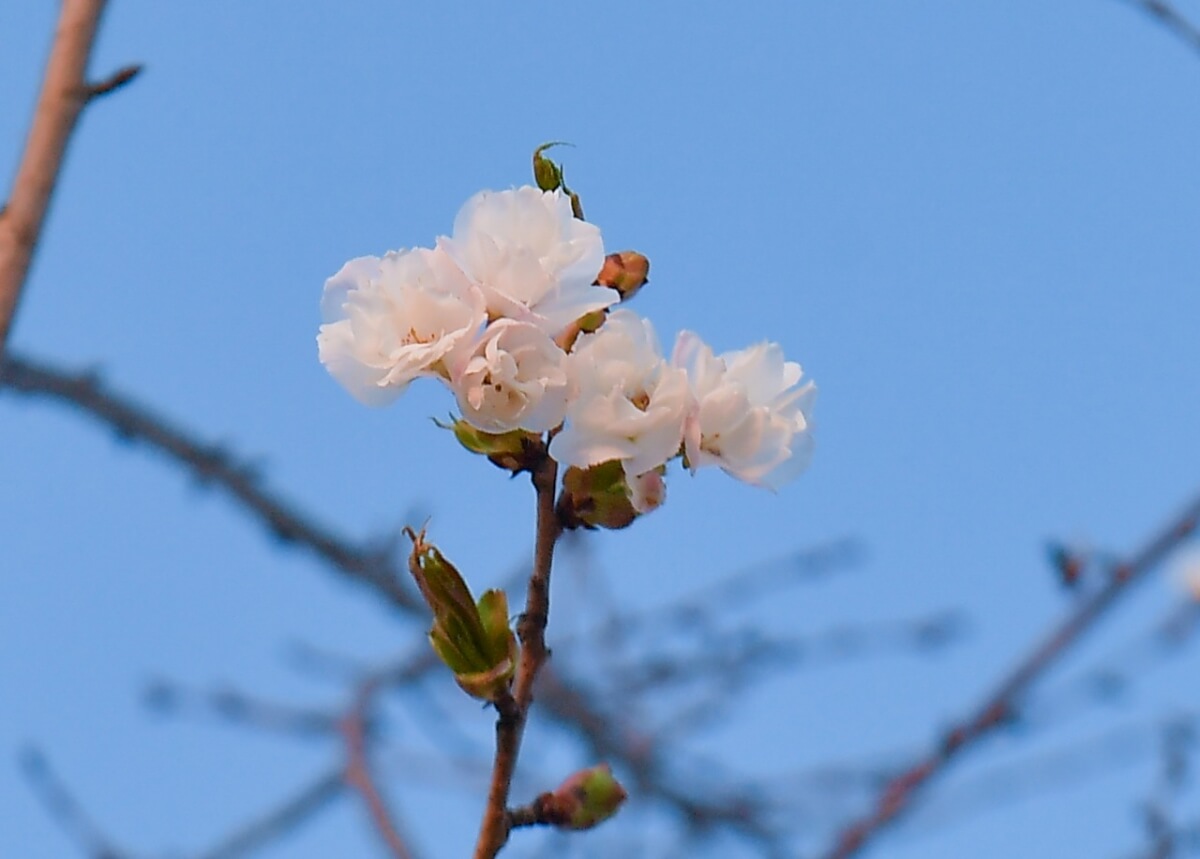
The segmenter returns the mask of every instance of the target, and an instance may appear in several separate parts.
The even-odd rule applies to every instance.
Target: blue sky
[[[421,4],[170,4],[125,0],[108,10],[92,67],[97,75],[136,60],[146,75],[89,110],[75,138],[11,342],[15,349],[72,366],[99,366],[109,382],[259,463],[274,486],[356,538],[390,532],[415,510],[432,515],[431,535],[481,584],[499,582],[530,541],[531,493],[461,452],[427,419],[451,406],[431,385],[378,412],[357,405],[319,367],[314,345],[320,284],[348,258],[433,241],[473,192],[528,183],[531,149],[561,139],[568,178],[611,249],[634,247],[652,258],[652,282],[635,303],[668,342],[686,326],[722,349],[773,339],[819,383],[817,452],[809,473],[776,496],[736,484],[720,473],[673,477],[668,505],[630,530],[593,541],[609,589],[631,603],[660,603],[742,564],[851,535],[867,548],[854,574],[792,593],[762,611],[763,628],[808,631],[958,608],[973,618],[970,640],[934,660],[892,654],[846,670],[811,670],[767,684],[744,700],[738,723],[700,741],[751,772],[785,773],[828,760],[860,761],[926,747],[1071,603],[1045,567],[1043,541],[1056,535],[1123,552],[1189,499],[1197,488],[1200,363],[1194,355],[1200,308],[1200,57],[1128,4],[1113,0],[795,4]],[[274,545],[226,501],[61,408],[0,395],[0,521],[7,523],[0,565],[0,762],[36,739],[115,837],[138,849],[191,851],[322,766],[331,750],[238,732],[206,720],[157,720],[138,701],[144,680],[162,674],[199,687],[225,680],[268,696],[337,703],[339,688],[297,675],[280,655],[296,639],[377,660],[407,645],[413,630],[306,558]],[[919,816],[876,851],[891,858],[1118,856],[1139,843],[1135,805],[1154,783],[1149,753],[1081,783],[976,813]],[[1068,748],[1119,724],[1146,724],[1198,708],[1194,653],[1158,668],[1116,706],[993,743],[932,797],[943,802],[991,763]],[[0,164],[16,164],[54,21],[53,4],[6,4],[0,11]],[[72,855],[10,765],[0,764],[0,856]],[[395,774],[403,806],[445,824],[421,838],[429,856],[462,855],[475,823],[471,792],[410,788]],[[1053,681],[1120,651],[1179,596],[1157,577]],[[269,856],[379,855],[354,806],[346,803]],[[465,714],[464,729],[485,741],[491,720]]]

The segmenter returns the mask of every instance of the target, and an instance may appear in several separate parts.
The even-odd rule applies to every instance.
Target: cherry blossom
[[[318,333],[319,358],[328,370],[353,396],[369,405],[381,405],[398,397],[412,380],[420,376],[448,377],[459,353],[471,348],[487,317],[482,296],[443,251],[418,248],[390,253],[382,258],[364,257],[350,261],[326,282],[321,306],[325,322]]]
[[[628,309],[613,311],[597,332],[581,335],[566,363],[576,394],[567,409],[567,427],[551,442],[550,453],[557,461],[582,468],[612,460],[619,460],[629,478],[635,478],[661,466],[679,453],[683,436],[683,423],[691,402],[685,371],[672,366],[662,357],[651,323]]]
[[[489,324],[474,351],[456,371],[452,383],[465,421],[486,432],[499,433],[515,429],[544,433],[563,422],[567,406],[568,381],[564,366],[566,356],[561,349],[544,331],[532,324],[508,319],[501,319]]]
[[[569,199],[561,191],[545,192],[530,186],[510,190],[480,192],[463,206],[455,220],[452,237],[439,240],[439,246],[446,250],[484,294],[490,319],[507,318],[534,324],[553,337],[582,315],[616,304],[620,296],[615,290],[593,285],[606,259],[599,228],[573,217]]]
[[[775,489],[797,476],[807,466],[812,447],[809,417],[816,391],[811,381],[801,384],[802,370],[798,363],[785,361],[779,344],[765,343],[717,356],[696,334],[685,330],[678,336],[671,364],[686,371],[694,403],[686,419],[684,436],[687,462],[691,470],[714,464],[744,482]]]

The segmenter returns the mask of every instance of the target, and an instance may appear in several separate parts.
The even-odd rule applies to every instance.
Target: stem
[[[517,630],[522,646],[513,696],[496,704],[499,715],[496,725],[496,750],[488,799],[473,859],[493,859],[507,841],[511,823],[507,810],[508,799],[537,675],[549,657],[544,637],[549,611],[549,588],[554,549],[562,528],[555,510],[555,491],[557,480],[557,462],[546,456],[533,473],[532,479],[537,495],[537,529],[533,568],[528,587],[525,611],[518,622]]]

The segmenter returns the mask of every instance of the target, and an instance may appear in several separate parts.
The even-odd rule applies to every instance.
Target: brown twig
[[[985,699],[972,716],[958,723],[947,732],[939,747],[915,762],[885,786],[872,811],[843,829],[824,859],[848,859],[858,854],[877,836],[910,808],[922,789],[948,768],[949,764],[970,747],[1011,720],[1024,693],[1069,651],[1135,582],[1140,580],[1195,530],[1200,519],[1200,502],[1199,498],[1127,561],[1115,566],[1107,583],[1083,602],[1020,662],[1006,679]]]
[[[368,713],[374,697],[380,686],[379,679],[373,678],[363,684],[357,691],[354,702],[340,724],[340,731],[344,740],[347,758],[344,773],[344,781],[359,795],[366,807],[374,828],[394,859],[412,859],[413,854],[372,773],[368,749]]]
[[[0,212],[0,358],[4,353],[8,336],[70,138],[83,108],[93,98],[112,91],[129,82],[141,69],[129,66],[96,85],[86,81],[86,70],[105,0],[64,0],[62,6],[33,119],[7,204]]]
[[[0,386],[24,394],[49,397],[73,405],[112,428],[122,439],[143,442],[179,463],[202,481],[221,487],[245,507],[280,540],[306,547],[348,577],[372,588],[394,606],[410,613],[416,613],[419,605],[413,594],[402,586],[402,575],[386,554],[352,546],[316,522],[314,518],[284,501],[279,495],[263,487],[257,474],[250,468],[235,461],[227,451],[218,446],[202,442],[140,404],[106,390],[97,377],[87,373],[70,373],[9,354],[0,361]]]
[[[132,64],[121,68],[105,78],[84,86],[84,96],[89,101],[112,93],[130,83],[142,72],[144,67],[140,64]]]
[[[1200,51],[1200,28],[1182,15],[1178,10],[1164,0],[1126,0],[1131,4],[1157,20],[1166,28],[1184,41],[1194,50]]]
[[[497,703],[499,714],[496,726],[496,749],[488,799],[473,859],[493,859],[507,840],[510,826],[507,803],[536,679],[548,656],[544,636],[548,620],[550,578],[554,549],[561,531],[561,526],[555,507],[555,492],[557,480],[557,463],[545,456],[532,474],[537,510],[534,562],[529,582],[525,610],[518,623],[517,631],[521,642],[521,655],[512,700]]]

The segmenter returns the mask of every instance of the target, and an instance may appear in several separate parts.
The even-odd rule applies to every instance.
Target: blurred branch
[[[208,444],[127,397],[107,390],[93,374],[67,372],[11,354],[0,366],[0,388],[69,405],[117,433],[121,439],[145,443],[191,473],[200,481],[218,486],[279,538],[306,548],[332,568],[375,591],[407,615],[426,617],[388,554],[366,550],[322,527],[278,494],[263,488],[260,477],[222,448]],[[754,784],[724,785],[716,792],[675,776],[664,762],[681,757],[677,748],[649,748],[663,739],[639,732],[626,712],[604,705],[580,683],[566,665],[554,664],[539,672],[536,695],[546,718],[582,741],[596,758],[635,774],[638,791],[670,808],[692,830],[724,829],[757,843],[764,853],[771,856],[783,849],[783,836],[767,823],[768,808],[761,804]],[[681,628],[713,629],[712,616],[728,605],[774,593],[777,589],[826,574],[857,556],[857,548],[849,541],[787,558],[776,573],[775,562],[755,566],[693,596],[681,614],[667,607],[662,614],[617,613],[615,623],[649,628],[664,620]],[[424,645],[419,656],[398,660],[381,684],[395,689],[439,664]],[[226,713],[281,727],[280,711],[265,712],[228,697],[222,704]],[[923,632],[913,629],[915,638],[938,639],[946,631],[936,624]],[[352,665],[338,668],[354,683],[365,682],[371,674],[355,677]],[[602,636],[613,631],[607,624],[595,633]],[[301,718],[299,722],[315,729],[315,722]],[[527,617],[537,620],[537,606]]]
[[[1163,0],[1126,0],[1133,6],[1155,19],[1168,30],[1188,44],[1193,50],[1200,51],[1200,28],[1185,17],[1173,6]]]
[[[220,446],[203,442],[150,409],[116,393],[109,392],[96,375],[89,373],[70,373],[10,354],[0,365],[0,386],[22,394],[51,398],[74,407],[111,428],[123,440],[143,443],[162,453],[193,474],[200,482],[221,487],[281,541],[306,548],[344,575],[374,590],[396,607],[408,613],[418,613],[418,603],[413,594],[402,586],[402,575],[387,553],[354,546],[318,524],[312,517],[286,502],[280,495],[262,486],[262,481],[252,468],[239,462]]]
[[[130,855],[114,846],[111,842],[90,819],[50,765],[48,761],[40,750],[32,746],[24,749],[20,756],[21,769],[31,788],[58,826],[71,835],[90,859],[130,859]]]
[[[413,859],[413,854],[400,830],[395,816],[389,808],[373,773],[368,748],[371,733],[368,716],[375,695],[380,687],[380,680],[373,678],[360,686],[355,695],[355,700],[338,726],[346,747],[345,782],[358,793],[366,807],[374,828],[394,859]]]
[[[1104,586],[1080,602],[1071,614],[1017,664],[1013,671],[979,706],[973,715],[953,726],[945,735],[939,746],[895,777],[884,787],[872,810],[843,829],[832,848],[824,856],[828,859],[847,859],[858,854],[872,840],[910,809],[923,788],[947,769],[948,765],[965,751],[1012,719],[1022,696],[1084,636],[1134,583],[1140,580],[1195,530],[1200,519],[1200,499],[1197,499],[1127,561],[1116,565]]]
[[[771,809],[764,806],[754,786],[724,783],[718,796],[705,796],[696,781],[674,779],[666,761],[681,757],[676,750],[644,733],[613,708],[605,708],[578,682],[563,677],[557,665],[550,665],[542,672],[539,687],[540,713],[582,738],[588,746],[591,759],[617,763],[633,777],[632,787],[640,794],[661,803],[676,813],[690,830],[727,829],[758,844],[770,856],[782,849],[784,836],[769,825],[766,819]]]
[[[749,624],[729,630],[712,630],[685,652],[655,652],[653,648],[644,648],[642,655],[614,667],[614,690],[625,693],[660,691],[671,686],[695,681],[708,682],[730,680],[744,686],[759,671],[808,665],[833,664],[873,655],[893,655],[904,652],[932,653],[949,645],[961,637],[966,626],[965,618],[955,612],[942,612],[918,619],[836,627],[824,632],[808,636],[772,636]]]
[[[33,119],[7,204],[0,212],[0,359],[4,355],[6,343],[72,132],[84,107],[94,98],[112,92],[131,81],[141,69],[136,66],[126,67],[103,81],[89,85],[86,79],[86,69],[106,0],[64,0],[62,6]]]
[[[1120,725],[1083,740],[1009,762],[995,765],[967,779],[956,781],[953,790],[946,791],[914,813],[911,822],[915,832],[926,834],[980,812],[993,812],[1003,805],[1019,801],[1029,801],[1041,795],[1076,785],[1123,768],[1147,762],[1156,750],[1155,742],[1162,729],[1161,724],[1134,723]]]
[[[307,821],[342,793],[345,787],[342,768],[338,768],[323,774],[272,810],[250,822],[224,838],[216,846],[196,855],[194,859],[239,859],[268,844]]]
[[[1181,655],[1200,631],[1200,600],[1187,598],[1169,609],[1150,629],[1136,638],[1126,641],[1089,669],[1041,695],[1025,706],[1021,715],[1022,729],[1047,725],[1060,725],[1070,714],[1088,711],[1096,705],[1120,700],[1127,689],[1136,681],[1142,680],[1171,657]]]
[[[167,680],[159,679],[149,683],[143,696],[147,706],[161,713],[174,713],[183,709],[211,711],[216,717],[234,724],[245,725],[266,731],[303,737],[335,735],[339,729],[339,719],[335,715],[317,710],[302,709],[259,700],[232,688],[221,688],[208,692],[193,692]]]

